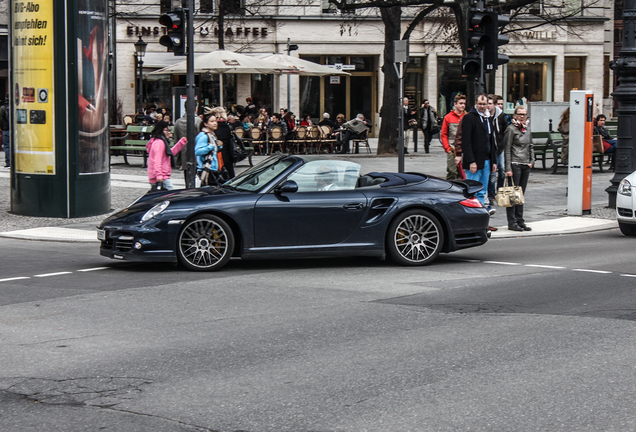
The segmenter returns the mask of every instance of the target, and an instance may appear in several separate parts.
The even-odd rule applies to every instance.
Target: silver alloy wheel
[[[183,262],[188,267],[199,270],[209,270],[224,265],[229,258],[233,244],[233,240],[226,224],[221,220],[213,216],[204,216],[188,222],[181,232],[179,239],[179,252]]]
[[[437,225],[428,217],[421,214],[413,214],[401,220],[395,231],[394,239],[394,243],[398,253],[406,260],[413,263],[423,263],[436,256],[441,244],[441,240],[440,231]]]

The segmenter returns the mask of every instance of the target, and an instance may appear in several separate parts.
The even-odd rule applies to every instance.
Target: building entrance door
[[[373,56],[315,56],[311,57],[303,57],[303,59],[326,65],[333,65],[337,63],[353,65],[354,69],[347,70],[352,74],[348,76],[328,76],[322,77],[300,76],[300,103],[301,115],[310,115],[314,120],[322,121],[322,113],[326,112],[330,114],[333,121],[338,114],[344,114],[347,120],[354,118],[357,114],[361,113],[367,118],[373,120],[377,110],[377,75],[376,68],[377,58]]]

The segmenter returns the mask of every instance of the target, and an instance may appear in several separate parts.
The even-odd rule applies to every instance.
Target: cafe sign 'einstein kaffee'
[[[224,36],[228,38],[258,38],[267,37],[269,33],[269,29],[266,27],[257,27],[237,26],[235,27],[227,27],[224,32]],[[158,37],[167,34],[167,28],[162,26],[126,26],[126,32],[127,36],[135,37],[140,36],[144,37],[153,36],[157,36]],[[210,27],[202,26],[197,28],[198,33],[202,36],[211,36],[218,37],[219,33],[219,27]]]

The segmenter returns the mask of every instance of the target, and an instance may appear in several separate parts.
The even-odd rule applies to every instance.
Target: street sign
[[[396,63],[408,63],[408,56],[409,52],[408,45],[408,40],[398,40],[394,42],[394,58]]]

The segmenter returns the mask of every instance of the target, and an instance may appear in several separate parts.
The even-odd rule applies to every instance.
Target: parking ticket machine
[[[592,163],[594,104],[593,92],[584,90],[572,90],[570,94],[569,153],[568,162],[568,215],[576,215],[591,214]]]

